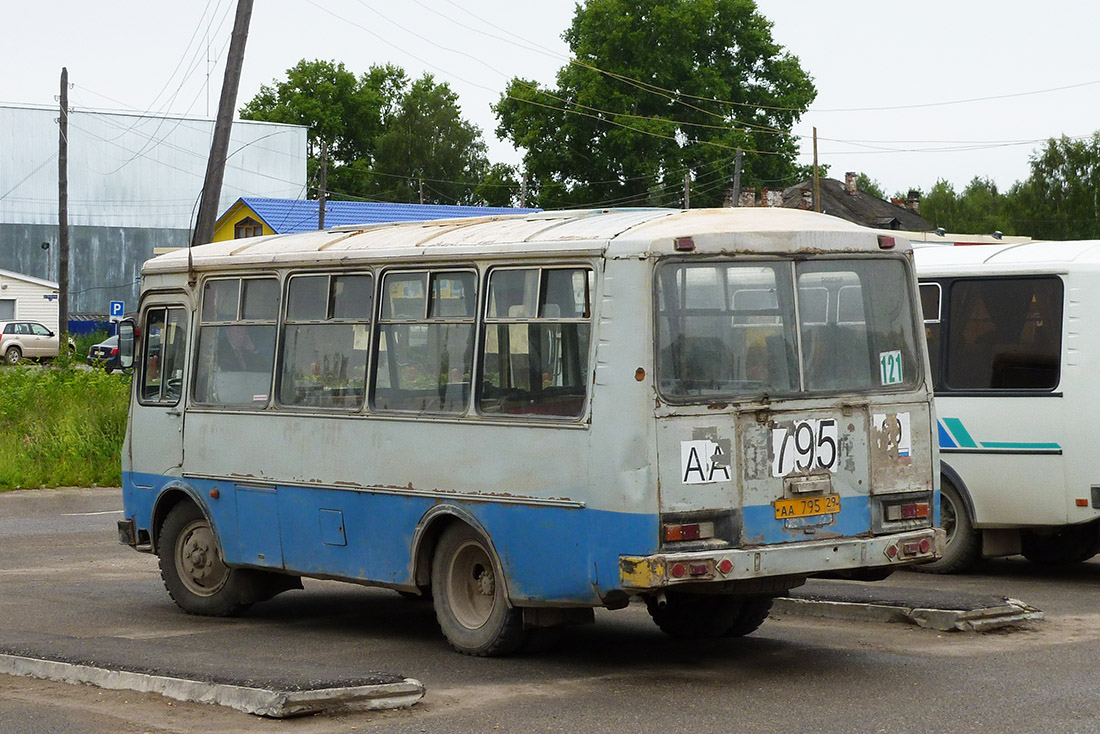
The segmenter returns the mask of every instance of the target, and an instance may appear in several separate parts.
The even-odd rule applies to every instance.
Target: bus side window
[[[288,280],[287,305],[284,321],[278,392],[279,403],[284,406],[347,409],[358,409],[363,403],[369,347],[373,280],[371,274],[328,275],[295,275]]]
[[[468,271],[440,271],[390,272],[385,274],[380,291],[381,304],[371,386],[371,406],[374,410],[461,414],[467,410],[473,365],[474,326],[476,309],[476,273]]]
[[[582,415],[587,392],[592,288],[591,271],[586,268],[498,268],[490,272],[482,353],[478,408],[484,414],[529,415],[576,417]]]
[[[942,288],[939,283],[921,283],[919,288],[925,332],[932,375],[932,384],[936,386],[940,385],[940,364],[942,305],[941,298]]]
[[[280,283],[274,278],[227,278],[207,281],[204,285],[194,383],[194,401],[203,404],[244,407],[264,407],[268,403],[272,381]]]
[[[1054,389],[1059,383],[1063,292],[1061,280],[1054,275],[1017,278],[969,279],[955,281],[950,290],[951,305],[948,335],[947,387],[954,389],[1016,390],[1021,389]]]

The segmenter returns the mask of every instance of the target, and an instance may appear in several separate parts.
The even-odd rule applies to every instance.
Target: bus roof
[[[925,276],[963,274],[976,271],[986,273],[992,271],[1065,271],[1070,263],[1092,266],[1100,265],[1100,240],[1081,240],[1077,241],[1035,241],[1019,244],[953,246],[933,245],[926,246],[916,245],[914,250],[918,273]]]
[[[363,261],[448,258],[493,255],[607,254],[612,257],[637,257],[655,253],[673,253],[675,239],[692,237],[695,253],[818,251],[879,251],[879,233],[835,217],[784,208],[727,208],[686,210],[652,209],[577,210],[341,227],[329,230],[233,240],[190,248],[191,267],[200,270],[243,267],[290,265],[304,262],[337,264]],[[144,265],[143,274],[178,272],[188,269],[189,252],[186,248],[153,258]],[[898,238],[896,250],[908,250],[908,241]]]

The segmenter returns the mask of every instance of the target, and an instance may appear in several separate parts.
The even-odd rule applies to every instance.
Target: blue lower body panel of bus
[[[414,584],[415,547],[424,517],[439,513],[440,505],[453,508],[457,516],[480,527],[498,555],[509,584],[509,596],[514,602],[538,604],[599,604],[608,592],[620,589],[619,556],[624,553],[648,554],[656,550],[658,523],[657,515],[613,512],[585,508],[532,505],[515,502],[464,501],[328,487],[289,486],[128,473],[124,477],[124,507],[127,518],[133,519],[139,537],[153,538],[160,497],[186,495],[203,509],[211,523],[227,564],[271,569],[289,573],[407,587]]]

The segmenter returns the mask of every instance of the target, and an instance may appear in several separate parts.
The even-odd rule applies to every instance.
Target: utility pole
[[[238,0],[238,3],[213,137],[192,244],[208,243],[212,240],[217,216],[231,129],[253,2],[252,0]]]
[[[424,203],[424,194],[423,179],[418,177],[419,198],[419,202],[422,206]]]
[[[690,172],[685,172],[684,179],[684,209],[690,209]]]
[[[818,162],[817,129],[814,126],[813,131],[813,194],[814,212],[821,213],[819,171]]]
[[[68,192],[67,167],[68,93],[68,78],[67,67],[61,69],[60,88],[58,196],[59,230],[59,264],[58,281],[59,287],[58,310],[58,321],[59,343],[61,352],[66,353],[68,328],[69,266]]]
[[[736,154],[734,178],[733,182],[732,207],[738,207],[739,203],[743,157],[743,151],[739,147]]]
[[[319,182],[318,203],[319,207],[318,214],[318,230],[325,230],[325,224],[326,191],[327,185],[327,141],[321,140],[321,155],[319,177]]]
[[[524,171],[521,178],[520,187],[520,197],[519,208],[526,208],[527,188],[526,172]]]

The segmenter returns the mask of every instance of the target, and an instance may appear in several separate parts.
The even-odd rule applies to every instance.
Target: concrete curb
[[[869,603],[834,601],[781,597],[774,600],[773,609],[774,613],[856,621],[910,623],[924,628],[942,631],[984,631],[1018,625],[1028,621],[1042,620],[1044,616],[1041,611],[1016,599],[1005,599],[1003,605],[971,610],[917,608]]]
[[[107,689],[157,693],[173,700],[223,705],[246,713],[273,718],[283,718],[325,711],[373,710],[409,707],[421,699],[425,690],[423,684],[410,677],[396,683],[291,691],[209,682],[103,668],[15,655],[0,654],[0,673],[72,683],[84,683]]]

